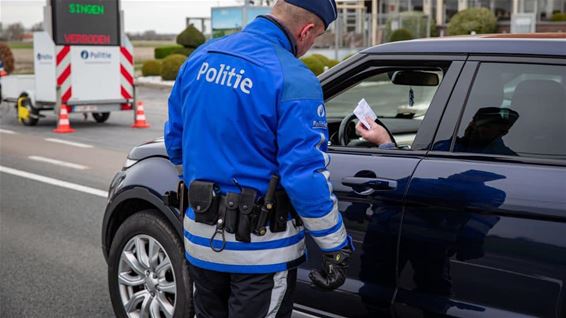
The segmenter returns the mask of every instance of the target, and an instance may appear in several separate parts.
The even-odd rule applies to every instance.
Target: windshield
[[[366,79],[331,99],[327,101],[326,106],[328,117],[343,118],[352,113],[359,101],[364,98],[372,108],[378,117],[385,118],[405,117],[409,113],[409,117],[416,118],[424,116],[438,87],[439,86],[417,86],[397,85],[392,82],[388,73],[382,73]],[[435,71],[441,81],[443,75],[441,71]]]

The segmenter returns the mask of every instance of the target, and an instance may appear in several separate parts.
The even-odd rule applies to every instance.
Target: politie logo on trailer
[[[36,57],[38,61],[43,62],[49,62],[53,61],[53,56],[50,54],[37,53]]]
[[[92,51],[84,50],[82,51],[81,51],[80,55],[83,60],[109,60],[112,58],[112,54],[108,52]]]

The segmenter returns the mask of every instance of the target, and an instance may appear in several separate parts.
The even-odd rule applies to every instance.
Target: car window
[[[443,78],[443,69],[418,69],[411,68],[410,72],[405,69],[392,69],[388,68],[361,81],[331,99],[326,101],[326,109],[329,118],[343,118],[351,114],[361,99],[365,99],[378,117],[392,133],[396,140],[399,148],[410,149],[421,123],[427,112],[433,98]],[[413,82],[410,78],[401,84],[393,79],[401,73],[398,72],[408,72],[403,74],[408,76],[413,75],[417,77],[419,73],[435,74],[439,81],[433,84],[429,83],[420,83],[420,79]],[[357,143],[353,143],[348,146],[357,146]]]
[[[566,159],[566,66],[552,65],[498,63],[482,63],[480,67],[471,90],[455,142],[444,141],[446,150],[451,146],[454,152],[460,152],[554,159]],[[442,146],[434,147],[440,150]]]

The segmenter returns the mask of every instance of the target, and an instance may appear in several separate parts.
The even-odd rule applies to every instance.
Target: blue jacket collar
[[[270,16],[263,16],[258,16],[258,17],[244,28],[243,32],[247,32],[257,34],[268,39],[276,44],[278,44],[290,52],[295,56],[297,55],[297,49],[295,41],[293,37],[283,25],[279,23],[276,19]]]

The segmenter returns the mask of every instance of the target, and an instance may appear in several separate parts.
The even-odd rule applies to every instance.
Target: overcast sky
[[[210,8],[213,6],[225,6],[241,3],[244,1],[232,0],[213,1],[197,0],[121,0],[122,9],[125,14],[125,26],[126,32],[139,32],[147,30],[155,30],[161,33],[178,33],[184,29],[186,21],[185,17],[210,17]],[[0,0],[0,20],[4,26],[16,22],[21,22],[28,28],[34,24],[43,20],[43,7],[46,3],[46,0]]]

